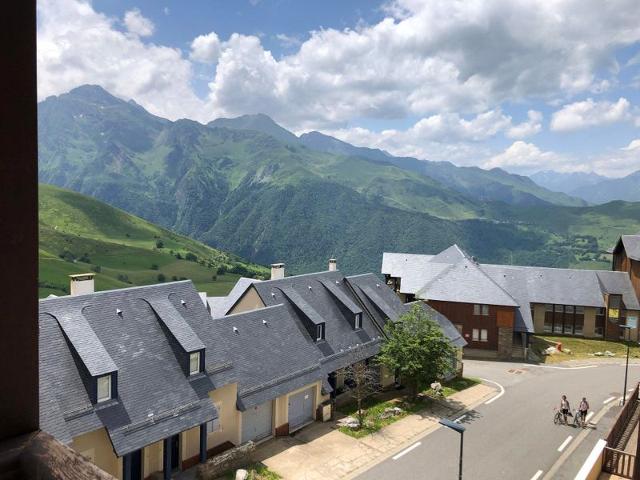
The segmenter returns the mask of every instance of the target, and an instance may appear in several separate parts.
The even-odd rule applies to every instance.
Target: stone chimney
[[[283,263],[273,263],[275,264],[271,264],[271,280],[281,279],[285,277],[285,264]]]
[[[330,260],[329,258],[328,269],[330,271],[336,271],[337,269],[337,262],[335,258],[331,258]]]
[[[69,275],[70,279],[70,295],[82,295],[87,294],[94,293],[94,281],[95,273],[86,273],[82,274]]]

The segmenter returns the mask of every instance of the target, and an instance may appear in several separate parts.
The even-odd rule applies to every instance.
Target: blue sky
[[[140,0],[38,0],[39,98],[60,94],[84,83],[98,84],[124,99],[132,98],[153,113],[172,119],[187,117],[204,123],[218,117],[264,112],[295,133],[319,130],[355,144],[381,148],[396,154],[530,174],[538,170],[589,171],[620,177],[640,168],[640,12],[634,0],[572,0],[517,2],[506,0],[390,0],[380,1],[208,0],[174,1]]]

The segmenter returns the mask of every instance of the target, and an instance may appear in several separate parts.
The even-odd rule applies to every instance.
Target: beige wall
[[[534,304],[534,309],[533,313],[534,317],[533,319],[534,327],[534,333],[544,333],[545,306],[545,304]]]
[[[143,451],[143,478],[146,478],[155,472],[163,471],[163,441],[161,440],[145,447]]]
[[[288,398],[292,395],[309,388],[315,385],[314,413],[318,406],[318,405],[329,398],[329,395],[321,395],[321,382],[318,381],[281,396],[276,399],[275,414],[274,425],[276,428],[288,422]]]
[[[199,456],[200,450],[200,427],[199,425],[188,430],[181,432],[180,437],[180,460],[183,461],[187,460],[195,456]]]
[[[207,440],[207,448],[210,449],[227,441],[237,445],[240,443],[240,412],[236,409],[237,391],[237,384],[229,384],[213,391],[209,392],[209,396],[218,409],[219,420],[219,430],[209,434]]]
[[[265,304],[263,303],[254,287],[251,286],[244,294],[236,303],[233,307],[227,314],[234,314],[257,309],[260,308],[264,308]]]
[[[106,430],[103,428],[98,430],[81,435],[75,438],[71,444],[72,448],[89,459],[93,463],[106,472],[119,479],[122,479],[122,459],[116,456]]]
[[[592,307],[584,307],[584,314],[583,337],[595,337],[595,324],[596,308]]]

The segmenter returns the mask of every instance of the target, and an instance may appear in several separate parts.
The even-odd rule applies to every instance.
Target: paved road
[[[589,432],[579,446],[576,442],[582,430],[552,424],[553,407],[558,404],[561,393],[567,394],[573,410],[582,396],[586,395],[596,416],[609,398],[614,403],[621,396],[624,378],[624,365],[601,364],[596,367],[567,369],[531,366],[520,363],[473,361],[466,360],[465,375],[492,380],[504,387],[504,394],[489,404],[482,404],[459,422],[466,426],[464,449],[464,479],[480,480],[500,478],[517,480],[543,479],[549,472],[565,450],[575,450],[561,469],[553,471],[553,478],[573,478],[595,441],[604,434],[612,415],[607,415]],[[413,445],[401,456],[384,460],[357,478],[365,480],[432,479],[444,480],[457,478],[458,468],[459,434],[449,429],[441,428],[420,439],[418,446]],[[640,364],[629,367],[629,387],[640,379]]]

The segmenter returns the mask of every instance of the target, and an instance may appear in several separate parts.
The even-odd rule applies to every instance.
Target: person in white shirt
[[[579,412],[582,417],[582,421],[586,423],[587,414],[590,407],[588,402],[585,397],[583,397],[579,405]]]
[[[570,415],[570,405],[567,399],[566,395],[562,395],[561,399],[560,408],[562,414],[564,419],[565,425],[567,422],[567,416]]]

